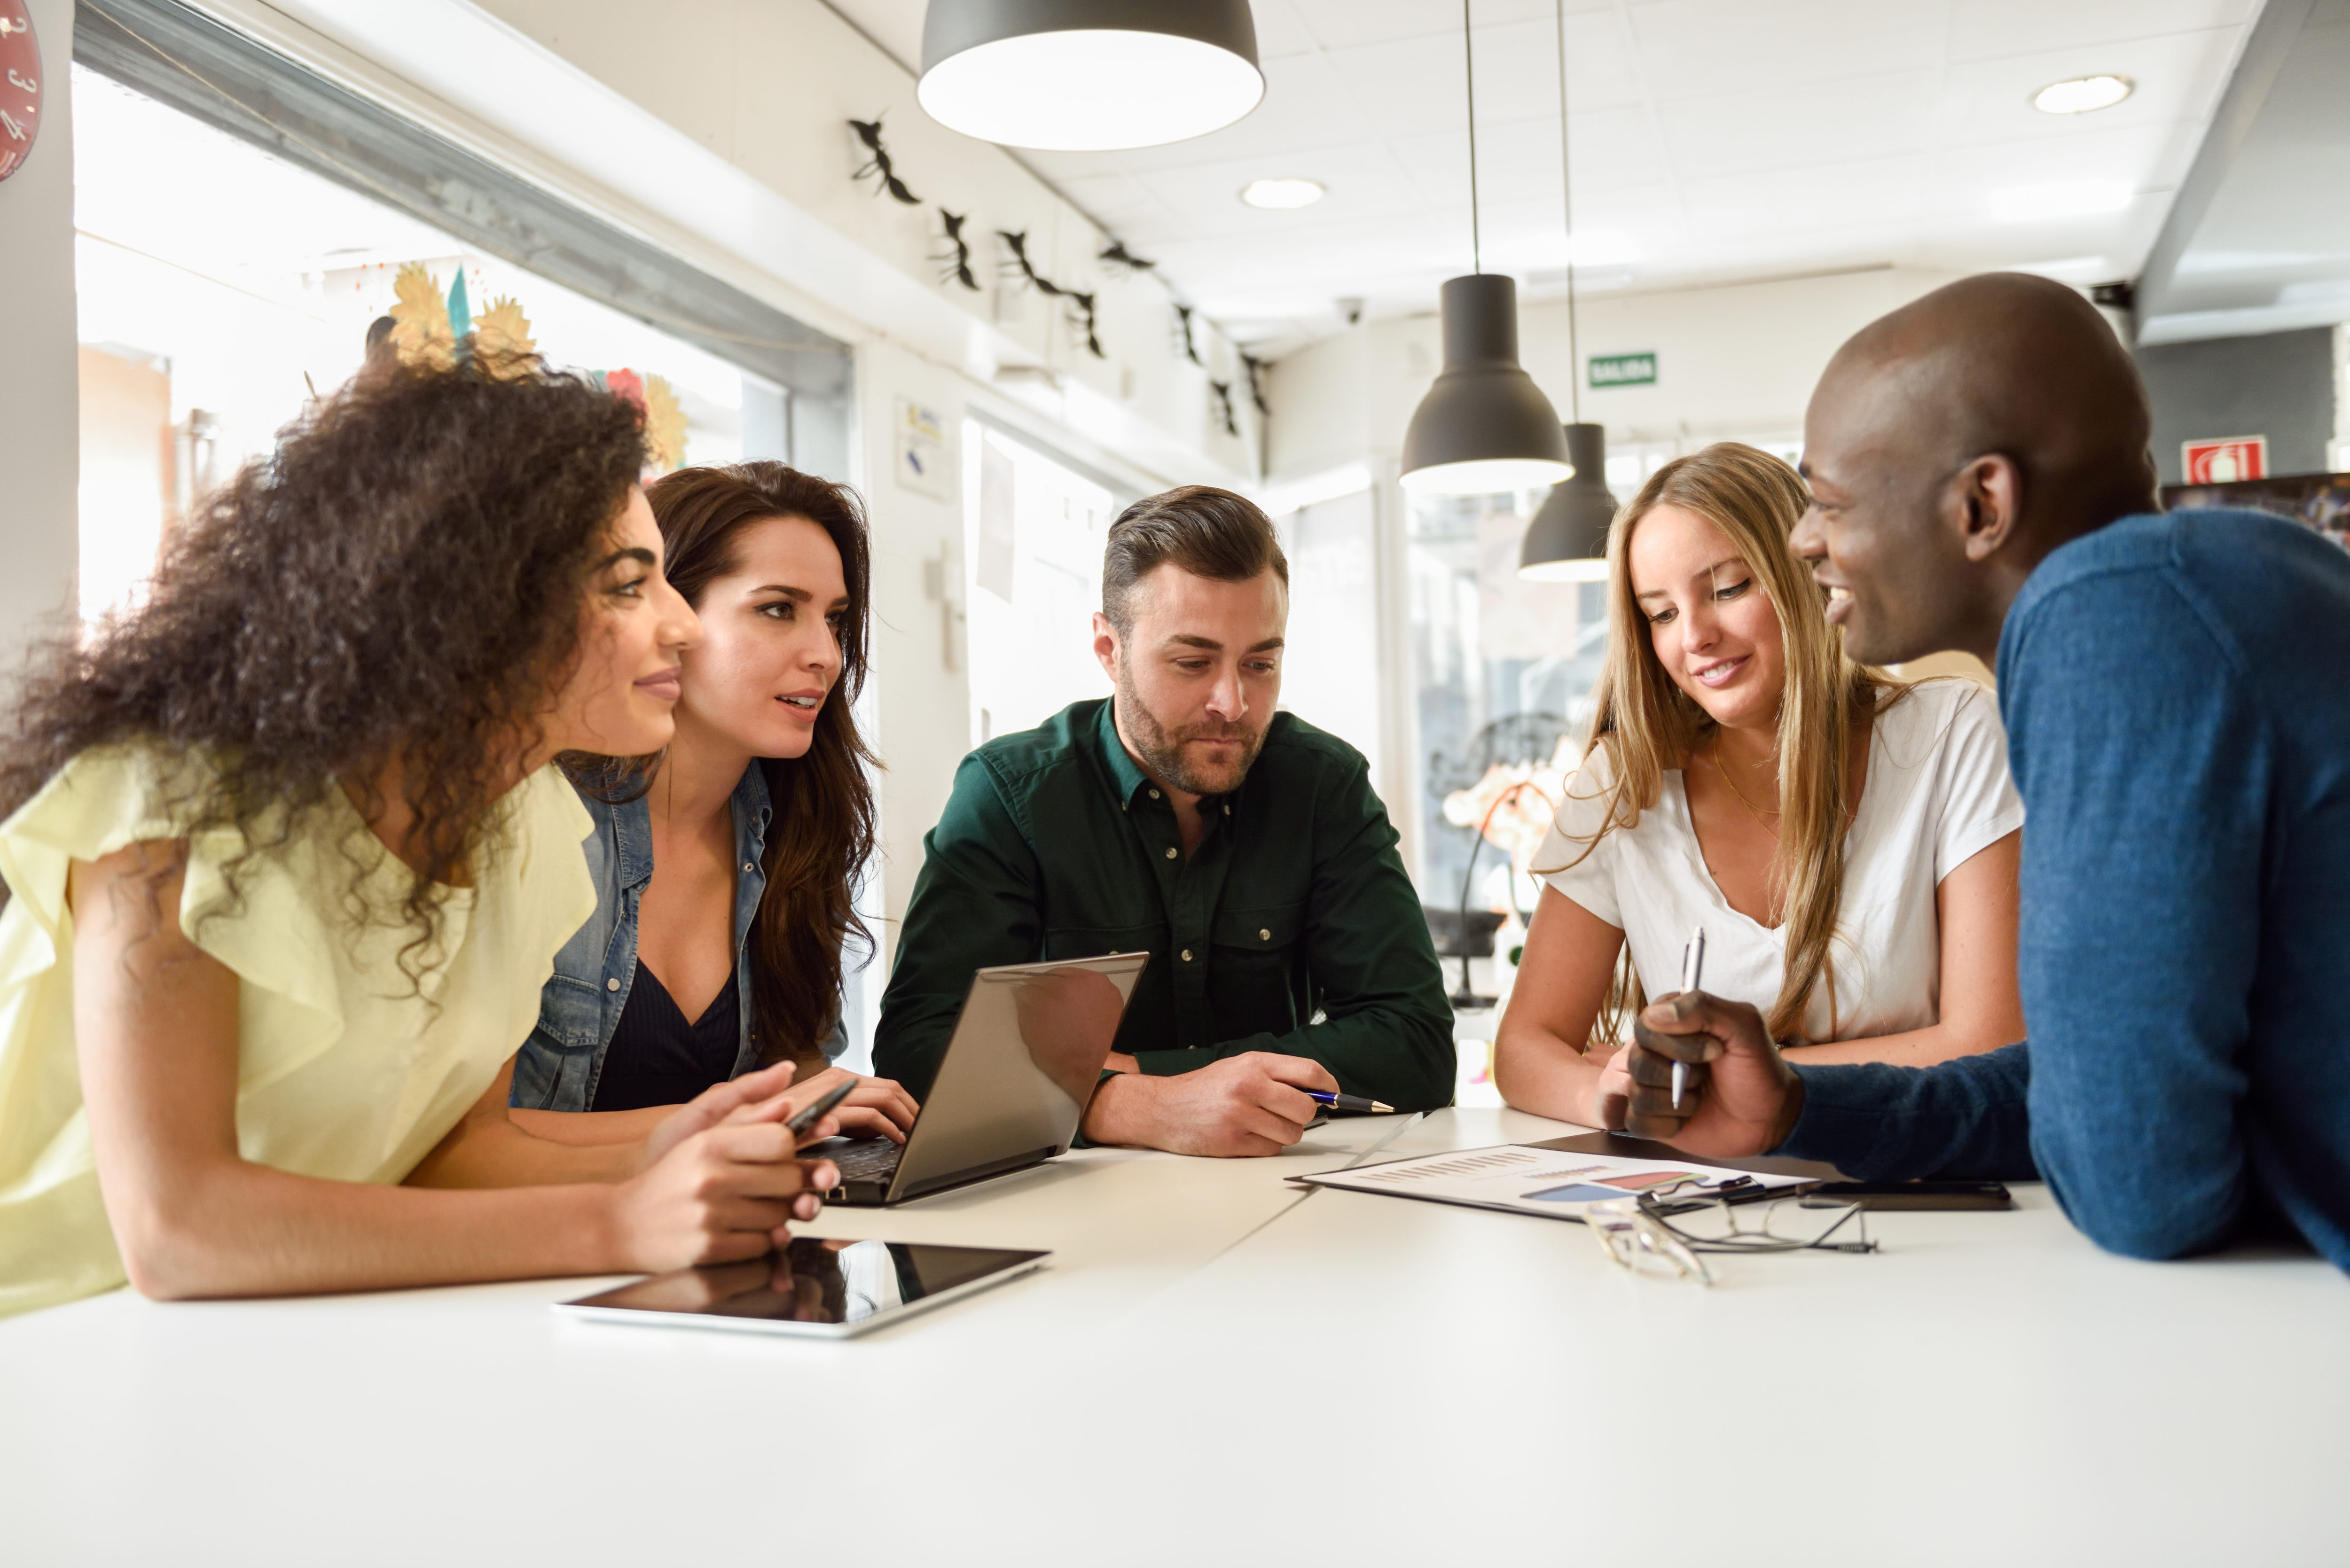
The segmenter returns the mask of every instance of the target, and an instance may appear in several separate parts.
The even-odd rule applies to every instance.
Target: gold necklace
[[[1733,794],[1749,812],[1775,839],[1780,832],[1753,804],[1747,799],[1720,759],[1718,739],[1716,745],[1711,749],[1711,759],[1718,773],[1732,791]],[[1774,811],[1769,816],[1781,816],[1782,813]]]

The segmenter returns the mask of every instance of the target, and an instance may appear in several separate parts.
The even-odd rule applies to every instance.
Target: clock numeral
[[[36,94],[40,91],[38,81],[21,76],[12,67],[6,74],[6,79],[12,85],[27,93]]]
[[[4,130],[13,140],[25,141],[28,140],[27,133],[19,122],[4,110],[0,110],[0,130]]]

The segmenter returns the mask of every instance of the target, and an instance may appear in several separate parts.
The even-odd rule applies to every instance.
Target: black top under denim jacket
[[[556,956],[553,974],[543,988],[540,1020],[517,1055],[509,1104],[536,1110],[587,1111],[595,1106],[597,1090],[638,972],[638,921],[641,898],[654,870],[648,801],[643,798],[611,805],[582,791],[582,800],[596,826],[583,846],[598,892],[596,913]],[[711,1083],[743,1075],[758,1064],[758,1050],[752,1042],[752,983],[747,938],[765,886],[761,857],[773,812],[761,765],[754,760],[731,797],[737,853],[733,928],[737,1038],[732,1069]],[[845,1050],[846,1036],[837,1022],[822,1050],[829,1059]]]

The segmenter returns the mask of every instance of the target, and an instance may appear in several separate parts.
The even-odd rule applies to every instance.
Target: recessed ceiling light
[[[2108,108],[2124,100],[2134,91],[2135,84],[2131,78],[2109,74],[2102,74],[2060,81],[2043,88],[2033,97],[2033,107],[2049,114],[2079,114]]]
[[[1253,181],[1242,190],[1239,196],[1246,204],[1263,209],[1285,210],[1305,207],[1320,200],[1326,193],[1326,187],[1317,182],[1300,178],[1271,178]]]

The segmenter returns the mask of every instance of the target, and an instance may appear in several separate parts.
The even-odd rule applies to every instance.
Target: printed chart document
[[[1295,1178],[1305,1184],[1497,1210],[1547,1218],[1580,1220],[1590,1205],[1657,1190],[1662,1199],[1703,1199],[1725,1183],[1739,1182],[1741,1193],[1792,1195],[1814,1182],[1807,1177],[1742,1172],[1694,1161],[1564,1152],[1526,1145],[1503,1145]]]

